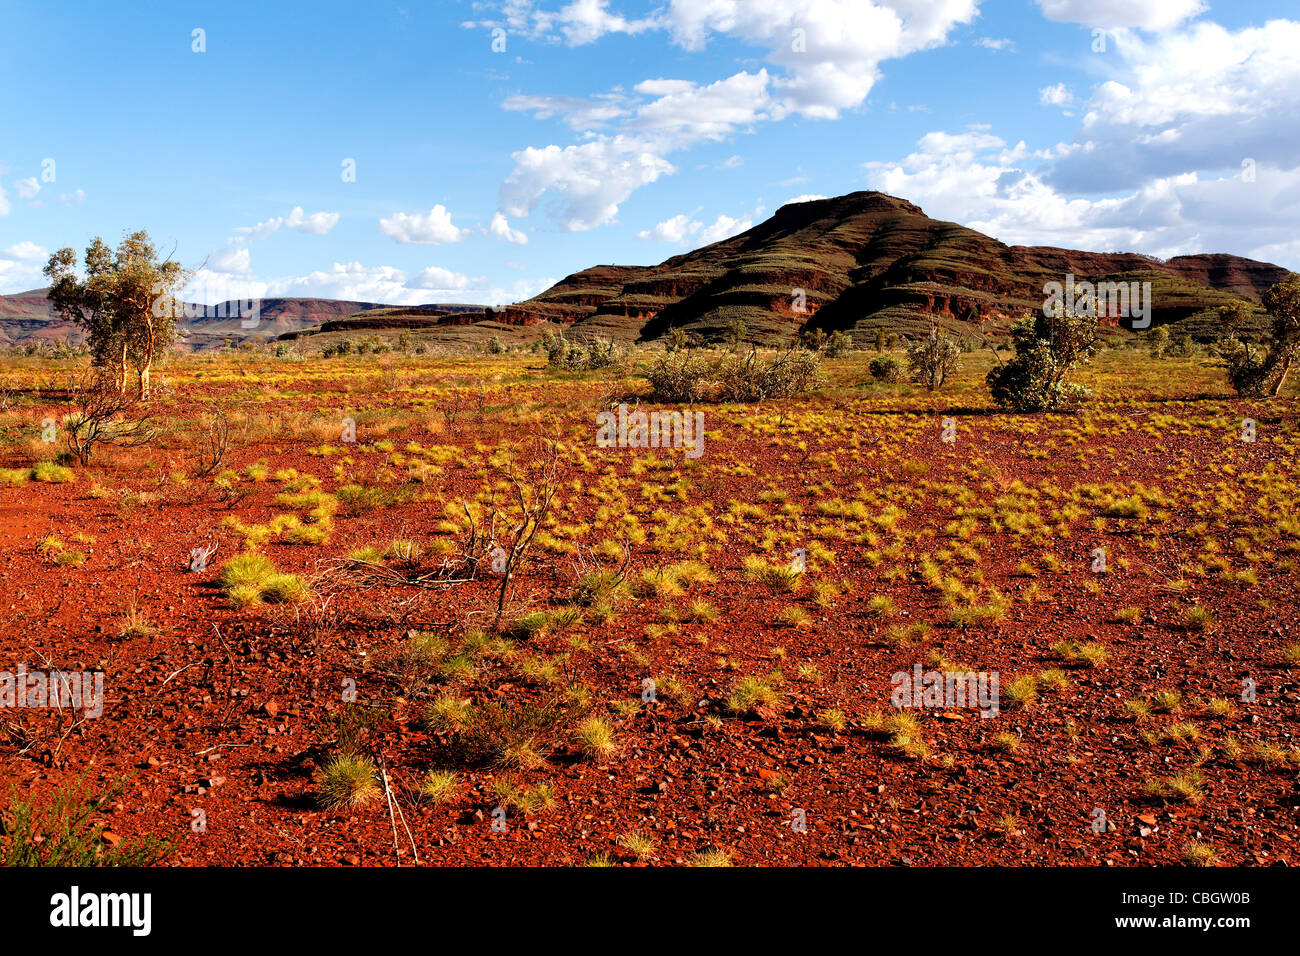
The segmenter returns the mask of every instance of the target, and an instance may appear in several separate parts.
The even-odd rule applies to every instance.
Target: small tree
[[[51,281],[48,297],[57,314],[82,327],[87,333],[95,366],[112,370],[119,392],[125,392],[128,365],[134,365],[139,375],[138,397],[149,398],[151,369],[156,357],[170,345],[176,336],[177,298],[186,276],[180,265],[169,259],[161,260],[146,230],[141,230],[127,236],[113,251],[100,238],[93,239],[84,256],[84,276],[77,275],[75,251],[65,247],[52,254],[43,271]]]
[[[1231,385],[1243,397],[1277,396],[1281,393],[1295,359],[1300,353],[1300,276],[1294,273],[1265,292],[1261,300],[1271,319],[1268,340],[1260,347],[1239,336],[1240,327],[1251,311],[1245,303],[1235,303],[1220,312],[1229,335],[1220,343],[1220,353],[1225,360]]]
[[[1171,336],[1167,326],[1160,326],[1153,329],[1148,339],[1149,350],[1152,357],[1158,359],[1166,357],[1171,341]]]
[[[739,319],[733,319],[727,323],[727,341],[729,348],[733,351],[737,351],[748,335],[748,331],[746,323]]]
[[[957,343],[932,322],[928,336],[907,350],[911,378],[933,392],[941,387],[950,375],[960,367],[961,350]]]
[[[1099,349],[1097,316],[1058,307],[1055,312],[1025,319],[1013,326],[1011,332],[1016,356],[989,371],[986,379],[995,402],[1003,408],[1029,412],[1055,410],[1075,406],[1090,395],[1083,385],[1067,383],[1068,377],[1077,366],[1087,362]]]
[[[829,358],[839,357],[853,348],[853,340],[851,335],[836,331],[828,337],[822,350],[824,355]]]
[[[78,278],[76,252],[70,247],[62,248],[51,255],[42,272],[51,280],[47,296],[56,314],[84,330],[94,366],[108,370],[113,374],[119,391],[125,391],[128,346],[122,315],[118,309],[114,291],[112,250],[97,237],[87,247],[84,259],[84,278]]]

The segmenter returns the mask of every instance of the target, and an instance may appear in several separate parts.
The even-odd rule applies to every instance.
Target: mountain
[[[195,315],[177,322],[182,334],[178,341],[179,348],[193,351],[222,346],[224,342],[274,338],[349,317],[395,310],[382,303],[314,298],[277,297],[260,300],[256,326],[247,329],[235,303],[225,302],[211,307],[187,306]],[[84,337],[80,328],[52,313],[44,288],[0,297],[0,345],[12,345],[39,339],[51,343],[66,339],[73,344],[80,344]],[[458,304],[438,305],[431,304],[398,311],[429,312],[440,315],[451,313],[481,313],[483,306]]]
[[[1214,336],[1219,307],[1241,299],[1257,304],[1263,292],[1289,274],[1283,267],[1227,254],[1184,255],[1165,260],[1134,253],[1098,253],[1051,247],[1010,246],[962,225],[928,218],[920,207],[902,199],[870,191],[782,206],[769,220],[735,236],[651,266],[599,265],[571,274],[535,297],[497,311],[474,305],[387,306],[377,303],[305,298],[263,299],[258,326],[246,330],[238,317],[209,316],[183,320],[182,349],[212,348],[233,340],[418,330],[452,347],[480,344],[493,335],[520,342],[538,334],[537,325],[568,327],[574,339],[602,335],[621,342],[654,341],[677,327],[711,342],[726,337],[730,323],[742,321],[751,340],[778,343],[806,330],[853,332],[864,345],[881,330],[914,335],[933,321],[964,334],[1004,333],[1016,319],[1042,309],[1046,283],[1065,283],[1068,273],[1081,282],[1150,282],[1153,324],[1174,324],[1174,332]],[[0,297],[0,345],[31,338],[80,340],[79,330],[51,316],[42,290]]]
[[[933,319],[951,328],[1003,333],[1016,318],[1042,308],[1046,282],[1064,282],[1068,272],[1079,281],[1151,281],[1154,325],[1194,320],[1239,297],[1257,303],[1262,292],[1288,274],[1282,267],[1226,254],[1190,255],[1164,260],[1133,253],[1095,253],[1048,247],[1009,246],[962,225],[932,219],[911,202],[877,192],[856,192],[841,197],[784,205],[768,220],[736,236],[645,268],[601,266],[576,273],[534,298],[506,309],[506,320],[514,324],[547,321],[570,325],[574,337],[601,335],[625,342],[653,340],[678,327],[709,340],[724,337],[729,322],[743,321],[751,338],[777,342],[805,328],[871,334],[878,328],[913,333]]]

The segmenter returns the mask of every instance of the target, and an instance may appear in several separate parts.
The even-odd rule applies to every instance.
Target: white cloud
[[[592,42],[607,34],[614,33],[638,34],[654,25],[653,19],[634,20],[630,21],[623,17],[608,13],[608,0],[573,0],[556,15],[554,19],[570,45],[580,45]]]
[[[32,199],[41,191],[41,183],[34,177],[29,177],[17,181],[13,184],[18,195],[22,199]]]
[[[749,216],[734,218],[720,214],[713,224],[702,229],[699,234],[699,241],[701,245],[707,245],[724,240],[752,228],[753,222]]]
[[[703,50],[714,33],[769,48],[767,59],[786,71],[773,85],[782,92],[779,113],[794,112],[813,118],[834,118],[843,110],[861,105],[879,76],[879,63],[943,44],[953,27],[973,21],[978,11],[978,0],[877,0],[671,0],[663,21],[675,43],[688,50]]]
[[[458,242],[469,234],[469,230],[461,229],[453,225],[450,214],[442,204],[437,204],[426,214],[406,214],[400,212],[389,218],[381,218],[379,222],[380,231],[402,244],[438,244]]]
[[[1048,177],[1053,186],[1079,193],[1138,187],[1154,178],[1171,177],[1187,171],[1236,171],[1248,157],[1260,165],[1291,169],[1300,163],[1300,56],[1300,21],[1277,20],[1233,32],[1213,23],[1199,21],[1182,30],[1162,34],[1148,41],[1132,33],[1117,38],[1112,76],[1097,86],[1084,104],[1082,128]]]
[[[1049,106],[1065,106],[1071,104],[1074,98],[1073,94],[1063,82],[1039,89],[1039,100],[1041,104]]]
[[[1008,38],[1000,38],[980,37],[974,41],[975,45],[984,48],[999,52],[1004,51],[1011,52],[1015,52],[1016,46],[1015,42]]]
[[[752,227],[754,215],[761,215],[762,206],[754,214],[736,218],[720,214],[710,226],[686,214],[680,214],[659,223],[651,229],[638,232],[637,238],[644,241],[662,242],[683,245],[703,246],[729,238]]]
[[[722,139],[736,130],[769,118],[771,98],[768,92],[770,77],[765,69],[755,73],[742,72],[705,86],[692,83],[679,86],[637,109],[625,126],[642,134],[661,151],[669,152],[706,140]]]
[[[680,214],[659,223],[651,229],[638,232],[636,236],[639,240],[659,242],[678,243],[684,241],[687,236],[699,231],[702,227],[702,223],[692,220],[688,214]]]
[[[250,250],[245,246],[231,244],[215,255],[211,261],[210,267],[213,272],[245,275],[251,271],[251,259]]]
[[[297,206],[290,213],[285,222],[288,227],[307,234],[322,235],[326,234],[339,222],[340,214],[336,212],[319,212],[309,215],[304,215],[303,206]]]
[[[278,232],[283,226],[304,233],[318,235],[325,235],[339,222],[340,214],[336,212],[318,212],[307,216],[302,206],[295,206],[286,217],[278,217],[258,223],[251,227],[235,227],[235,232],[259,238]]]
[[[955,221],[1011,244],[1049,245],[1096,251],[1134,251],[1162,257],[1202,252],[1225,252],[1268,259],[1292,269],[1300,267],[1300,244],[1294,241],[1294,223],[1300,220],[1300,169],[1257,168],[1255,182],[1246,182],[1241,175],[1206,176],[1193,172],[1156,178],[1131,191],[1095,199],[1074,198],[1054,188],[1044,176],[1059,149],[1031,153],[1022,142],[1009,149],[1003,140],[982,130],[959,134],[929,133],[918,142],[918,150],[897,163],[865,163],[868,182],[875,189],[914,201],[931,217]]]
[[[744,161],[742,157],[738,155],[733,155],[719,164],[717,168],[726,169],[732,169],[739,168],[743,165]]]
[[[500,188],[499,202],[504,215],[516,218],[528,217],[547,191],[557,194],[550,211],[564,231],[583,231],[612,221],[617,214],[619,204],[636,189],[674,171],[674,167],[639,140],[618,137],[565,147],[553,145],[542,148],[529,147],[513,154],[514,168]]]
[[[582,97],[516,94],[505,98],[502,103],[502,108],[511,111],[532,112],[537,119],[548,119],[558,115],[573,129],[580,132],[606,126],[609,122],[627,114],[626,96],[616,93],[594,95],[588,98]]]
[[[23,241],[0,251],[0,294],[9,294],[39,288],[47,284],[41,271],[48,257],[48,250],[38,244],[28,241]]]
[[[49,253],[45,247],[29,241],[22,241],[1,251],[0,256],[26,262],[39,262],[43,264],[48,259]]]
[[[863,104],[878,77],[882,61],[942,45],[957,25],[971,22],[977,15],[978,0],[673,0],[644,20],[630,21],[609,13],[606,2],[572,2],[556,13],[539,10],[527,0],[515,0],[501,6],[504,24],[530,36],[584,44],[610,32],[666,31],[671,41],[688,51],[703,51],[714,38],[723,37],[762,49],[771,69],[745,70],[710,83],[663,77],[647,79],[632,87],[639,102],[619,88],[598,98],[514,96],[504,102],[505,109],[530,109],[542,117],[561,115],[568,126],[590,138],[580,145],[532,147],[513,153],[515,166],[502,185],[500,204],[505,214],[515,218],[528,216],[547,192],[555,193],[547,211],[565,231],[585,230],[615,220],[619,205],[635,190],[675,171],[667,156],[705,141],[715,141],[792,114],[828,120]],[[617,122],[613,133],[602,128]]]
[[[0,186],[0,216],[8,215],[11,209],[11,205],[8,200],[3,186]]]
[[[1209,5],[1202,0],[1036,0],[1044,15],[1048,20],[1082,24],[1103,29],[1136,28],[1149,31],[1158,31],[1171,28],[1207,10]]]
[[[803,194],[798,196],[793,197],[786,202],[785,205],[820,200],[829,198],[820,194]]]
[[[528,236],[520,230],[513,229],[505,216],[498,211],[492,218],[489,227],[489,232],[497,238],[513,244],[523,245],[528,242]]]
[[[83,189],[78,188],[72,192],[60,194],[59,201],[67,205],[79,205],[83,203],[86,195]]]
[[[467,275],[436,266],[430,266],[422,270],[408,285],[413,288],[424,290],[439,291],[460,291],[465,289],[469,286],[471,281]]]

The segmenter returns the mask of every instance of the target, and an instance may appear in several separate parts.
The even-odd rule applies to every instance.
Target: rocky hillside
[[[769,220],[739,235],[643,269],[604,266],[576,273],[537,297],[509,309],[517,321],[544,320],[571,325],[573,336],[603,335],[623,341],[654,340],[676,326],[711,340],[723,336],[729,323],[740,319],[754,338],[778,340],[805,328],[873,335],[876,328],[913,333],[933,318],[950,328],[1001,333],[1016,318],[1042,307],[1044,285],[1073,273],[1077,281],[1151,281],[1155,325],[1196,317],[1239,296],[1256,303],[1261,293],[1288,273],[1282,267],[1224,254],[1182,256],[1166,261],[1136,254],[1103,254],[1047,247],[1008,246],[973,229],[929,218],[915,204],[877,192],[859,192],[840,197],[782,206]]]
[[[803,330],[848,331],[867,343],[881,330],[915,335],[933,321],[964,334],[1004,333],[1016,319],[1042,308],[1045,285],[1073,275],[1078,282],[1151,282],[1153,322],[1205,337],[1215,334],[1218,307],[1240,298],[1256,304],[1265,290],[1288,274],[1283,267],[1222,253],[1180,256],[1166,261],[1134,253],[1098,253],[1051,247],[1009,246],[970,228],[929,218],[916,204],[878,192],[856,192],[841,197],[784,205],[770,219],[738,235],[651,266],[596,266],[574,273],[532,299],[497,311],[473,305],[385,306],[377,303],[298,298],[264,299],[257,327],[245,330],[239,318],[201,317],[183,322],[183,349],[215,348],[230,340],[409,329],[470,342],[510,329],[512,337],[536,337],[542,327],[568,327],[574,339],[600,335],[624,342],[656,340],[678,327],[712,342],[724,338],[731,323],[743,321],[750,339],[769,342],[787,341]],[[50,316],[43,289],[0,298],[0,345],[31,338],[80,340],[79,331]]]

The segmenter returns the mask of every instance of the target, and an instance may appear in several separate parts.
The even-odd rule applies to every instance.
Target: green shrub
[[[1064,409],[1079,405],[1090,396],[1084,386],[1067,382],[1068,375],[1079,365],[1086,362],[1098,349],[1097,318],[1086,314],[1074,314],[1063,308],[1054,315],[1043,315],[1017,323],[1011,331],[1016,356],[992,369],[986,379],[996,404],[1007,409],[1024,412],[1037,412]]]
[[[897,383],[904,380],[904,368],[898,359],[891,355],[881,355],[872,358],[868,364],[868,371],[874,380],[889,383]]]
[[[158,863],[171,852],[171,844],[151,836],[139,841],[124,840],[110,847],[103,842],[104,827],[91,824],[91,818],[120,797],[125,788],[124,781],[115,781],[97,794],[90,794],[81,780],[58,787],[45,807],[39,806],[35,796],[19,801],[16,789],[11,790],[10,804],[3,815],[4,824],[0,831],[0,863],[7,867],[28,866],[86,867],[147,866]]]

